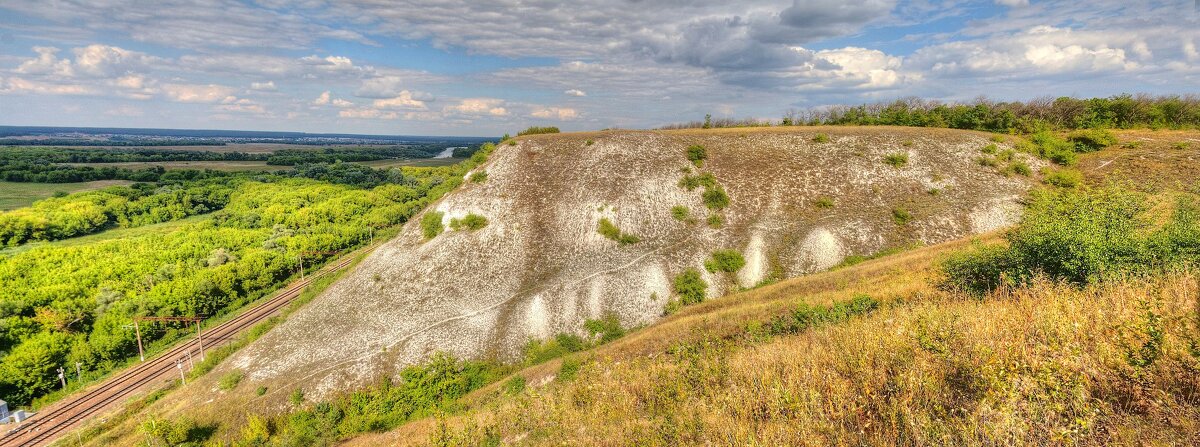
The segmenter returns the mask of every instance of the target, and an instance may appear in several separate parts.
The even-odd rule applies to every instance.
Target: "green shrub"
[[[710,173],[702,173],[695,175],[685,175],[680,181],[679,186],[691,191],[698,187],[711,188],[716,186],[717,184],[716,178]]]
[[[585,146],[590,146],[594,144],[594,141],[590,139],[589,139],[585,141]]]
[[[141,431],[149,438],[155,441],[152,445],[160,445],[175,446],[190,442],[200,441],[196,435],[199,431],[193,422],[186,418],[174,421],[152,415],[141,424]]]
[[[1102,129],[1087,129],[1073,132],[1067,136],[1067,141],[1071,142],[1074,146],[1076,151],[1081,153],[1097,151],[1113,145],[1117,144],[1118,140],[1110,131]]]
[[[606,238],[617,242],[621,245],[628,245],[636,243],[640,241],[640,238],[635,235],[624,233],[622,233],[620,229],[607,218],[600,218],[597,231]]]
[[[525,364],[530,365],[539,364],[572,353],[581,351],[590,348],[588,342],[578,335],[566,333],[560,333],[554,337],[546,340],[529,340],[524,347],[523,352],[524,352]]]
[[[1074,144],[1070,142],[1057,137],[1046,131],[1041,131],[1030,136],[1030,141],[1032,145],[1027,147],[1029,151],[1041,157],[1063,166],[1072,166],[1078,161]]]
[[[624,336],[626,332],[622,326],[618,317],[615,313],[608,312],[598,319],[587,319],[584,324],[584,328],[588,331],[589,336],[598,343],[602,344],[610,342]]]
[[[1143,143],[1144,142],[1138,141],[1128,141],[1130,142],[1123,143],[1120,147],[1127,149],[1136,149],[1141,147]]]
[[[234,389],[240,382],[244,376],[244,372],[237,370],[233,370],[220,378],[218,384],[219,389],[226,391]]]
[[[450,228],[455,231],[465,230],[474,231],[484,228],[488,223],[487,218],[478,214],[470,213],[462,218],[452,218],[450,222]]]
[[[442,221],[444,213],[432,210],[424,214],[421,220],[421,225],[425,239],[432,239],[439,235],[444,231],[444,227]]]
[[[683,205],[678,205],[671,208],[672,217],[679,221],[688,222],[692,219],[691,217],[689,208]]]
[[[826,143],[830,141],[830,137],[827,134],[823,133],[817,133],[812,139],[813,142],[820,143]]]
[[[985,154],[990,154],[988,155],[996,154],[998,151],[998,146],[995,144],[989,144],[981,149],[981,152]]]
[[[833,199],[829,197],[821,197],[816,199],[813,203],[816,208],[823,209],[832,209],[835,205]]]
[[[256,390],[256,395],[258,396],[262,396],[266,394],[268,390],[269,389],[265,386],[258,386]]]
[[[552,126],[540,127],[536,126],[532,126],[522,131],[518,132],[517,136],[531,135],[538,134],[551,134],[560,132],[559,128]]]
[[[992,157],[977,157],[977,162],[980,166],[989,167],[995,167],[998,165],[998,161]]]
[[[675,293],[679,298],[680,305],[690,305],[702,302],[705,298],[708,285],[702,278],[700,272],[695,269],[689,268],[674,278],[673,287]]]
[[[481,183],[486,181],[488,177],[488,172],[481,170],[475,172],[471,174],[469,178],[470,182],[475,183]]]
[[[578,373],[582,367],[582,362],[580,359],[573,357],[567,357],[563,359],[557,378],[562,381],[569,381],[575,379],[578,375]]]
[[[994,135],[990,137],[990,141],[998,143],[1001,143],[1005,141],[1005,137],[998,135]]]
[[[736,272],[745,266],[746,262],[742,255],[738,251],[729,249],[724,249],[712,252],[710,259],[706,260],[704,264],[706,269],[711,273],[721,272],[732,273]]]
[[[289,401],[293,406],[298,406],[304,403],[305,397],[303,390],[297,387],[289,396]]]
[[[1171,146],[1175,149],[1180,150],[1184,150],[1189,148],[1191,143],[1187,142],[1176,142]]]
[[[1024,162],[1020,161],[1015,161],[1008,166],[1007,170],[1022,176],[1028,176],[1032,175],[1032,171],[1028,164]]]
[[[1010,149],[1006,149],[996,154],[996,159],[1001,162],[1009,162],[1013,160],[1015,155],[1015,151]]]
[[[948,286],[981,293],[1006,283],[1024,283],[1038,274],[1075,284],[1085,284],[1109,277],[1140,273],[1182,265],[1195,265],[1200,259],[1200,211],[1189,198],[1180,199],[1170,221],[1152,231],[1145,196],[1119,187],[1040,190],[1032,196],[1021,224],[1007,234],[1008,246],[979,248],[951,257],[942,264]]]
[[[1081,172],[1077,170],[1068,168],[1053,169],[1044,175],[1042,182],[1048,185],[1055,186],[1061,188],[1075,188],[1083,183],[1083,176]]]
[[[723,209],[729,205],[730,201],[729,197],[721,186],[719,185],[706,189],[702,195],[702,198],[705,204],[710,210],[719,211]]]
[[[896,168],[900,168],[904,166],[908,163],[909,157],[907,153],[900,152],[898,153],[892,153],[885,156],[883,161],[887,164],[892,166]]]
[[[898,225],[905,225],[910,222],[913,218],[910,212],[903,208],[896,207],[892,211],[892,215],[894,222]]]
[[[724,219],[722,215],[715,213],[709,215],[706,222],[709,227],[716,229],[722,227],[724,223]]]
[[[517,375],[506,381],[503,387],[506,393],[510,395],[514,395],[519,394],[525,390],[526,386],[526,380],[523,376]]]
[[[701,167],[706,159],[706,149],[700,145],[693,145],[688,147],[686,153],[687,159],[693,163],[697,167]]]
[[[877,300],[867,295],[858,295],[847,301],[836,301],[830,306],[813,306],[806,304],[802,304],[790,314],[780,316],[773,319],[765,326],[770,335],[795,334],[816,326],[844,322],[855,316],[865,315],[877,309],[881,305]]]

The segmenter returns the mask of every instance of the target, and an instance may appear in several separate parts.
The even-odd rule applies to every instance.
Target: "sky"
[[[814,0],[600,0],[578,1],[397,0],[0,0],[0,125],[74,126],[257,130],[380,134],[494,136],[535,125],[554,125],[566,130],[652,127],[713,117],[777,119],[790,109],[883,101],[912,96],[951,101],[1031,99],[1046,96],[1107,96],[1124,93],[1200,94],[1200,0],[1155,1],[919,0],[818,1]]]

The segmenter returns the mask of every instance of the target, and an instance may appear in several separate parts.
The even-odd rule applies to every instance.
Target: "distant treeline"
[[[165,139],[121,139],[115,138],[102,140],[92,139],[52,138],[35,140],[19,138],[0,138],[0,146],[27,146],[31,145],[44,146],[225,146],[226,142],[207,140],[195,140],[189,139],[185,140]]]
[[[13,182],[64,183],[103,180],[126,180],[138,182],[153,182],[163,180],[195,179],[226,175],[218,171],[208,170],[166,170],[157,166],[138,169],[113,166],[70,166],[61,163],[168,162],[177,161],[263,161],[272,166],[290,166],[332,164],[340,161],[353,162],[394,159],[431,158],[447,148],[442,144],[422,144],[418,145],[334,147],[314,149],[284,149],[270,153],[219,152],[212,151],[108,148],[82,149],[43,147],[16,147],[0,150],[0,180]],[[459,158],[469,157],[479,149],[479,144],[464,148],[455,148],[453,156]],[[376,180],[364,180],[340,183],[363,186]],[[273,171],[278,169],[268,168],[263,171]]]
[[[765,120],[745,119],[712,119],[710,115],[705,121],[668,125],[665,129],[766,126],[777,125],[889,125],[919,127],[938,127],[1012,133],[1033,133],[1045,129],[1068,130],[1095,128],[1168,128],[1173,129],[1200,128],[1200,95],[1165,95],[1161,96],[1124,94],[1110,97],[1083,99],[1067,97],[1045,97],[1026,101],[998,102],[982,98],[968,103],[945,102],[912,98],[854,106],[845,105],[788,111],[778,123]]]

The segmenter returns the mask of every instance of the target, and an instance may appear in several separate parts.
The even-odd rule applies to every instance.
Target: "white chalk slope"
[[[248,379],[284,392],[300,387],[313,398],[390,373],[440,350],[462,357],[514,357],[528,339],[547,337],[560,332],[580,332],[583,320],[614,311],[627,326],[659,319],[671,291],[671,278],[688,268],[699,268],[709,283],[711,296],[756,284],[773,275],[789,277],[829,268],[846,257],[919,241],[930,245],[1014,223],[1031,180],[1017,176],[1007,177],[977,162],[988,135],[971,132],[885,128],[797,128],[666,132],[628,131],[535,136],[500,146],[482,168],[489,174],[485,183],[466,183],[434,206],[448,220],[471,212],[485,216],[490,224],[476,232],[450,232],[426,242],[416,221],[318,298],[221,367],[244,370]],[[688,162],[684,150],[693,143],[705,146],[709,156],[703,170],[713,173],[732,199],[720,229],[709,228],[700,189],[690,192],[677,185]],[[715,249],[742,251],[748,265],[734,277],[703,271],[702,262]],[[596,233],[599,218],[607,217],[625,232],[639,236],[642,242],[624,247]],[[672,218],[671,207],[685,204],[700,223],[689,224]],[[887,153],[907,152],[909,163],[899,170],[881,161]],[[914,220],[903,226],[894,222],[893,209],[910,211]],[[832,198],[836,206],[823,210],[812,203],[820,197]],[[829,133],[830,143],[813,143],[816,132]],[[1018,154],[1037,171],[1039,161]]]

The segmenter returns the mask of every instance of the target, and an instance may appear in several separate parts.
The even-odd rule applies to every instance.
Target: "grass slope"
[[[0,181],[0,211],[10,210],[27,206],[38,200],[48,198],[59,192],[71,193],[99,189],[110,186],[131,184],[132,182],[120,180],[102,180],[89,182],[48,184],[44,183],[25,183]]]

